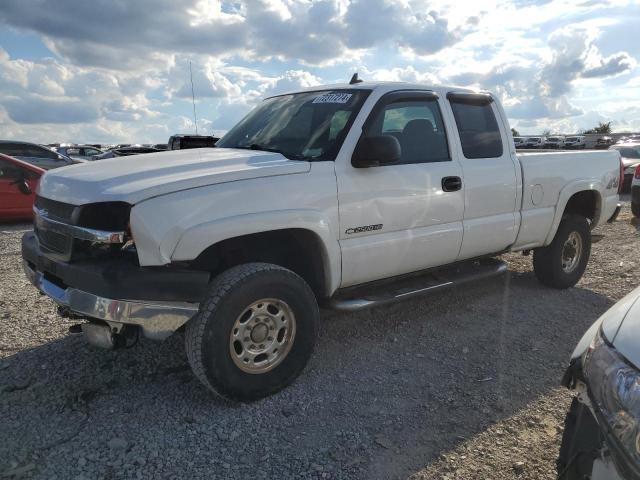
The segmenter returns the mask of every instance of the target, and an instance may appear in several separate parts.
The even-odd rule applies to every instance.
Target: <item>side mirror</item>
[[[396,163],[401,159],[401,147],[399,142],[396,137],[389,135],[382,135],[380,136],[362,136],[357,145],[352,158],[352,165],[356,168],[367,168]]]
[[[22,179],[24,180],[19,181],[17,185],[20,192],[26,195],[28,195],[32,194],[32,190],[27,180]]]

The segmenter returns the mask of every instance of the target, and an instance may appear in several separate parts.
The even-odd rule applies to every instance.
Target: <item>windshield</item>
[[[298,93],[274,97],[266,99],[217,142],[216,147],[229,148],[243,148],[278,152],[291,159],[314,160],[334,160],[351,125],[370,91],[366,90],[348,89],[350,90],[330,90]]]
[[[619,151],[621,156],[627,158],[636,159],[640,159],[640,146],[638,147],[615,147],[613,148]]]

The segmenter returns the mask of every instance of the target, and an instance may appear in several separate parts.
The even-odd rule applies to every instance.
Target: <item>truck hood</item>
[[[628,302],[629,306],[625,314],[617,320],[613,318],[603,321],[603,331],[617,351],[638,368],[640,368],[640,288],[636,288]]]
[[[241,149],[204,148],[162,152],[99,160],[49,171],[42,177],[37,194],[47,198],[76,205],[98,202],[119,201],[135,204],[146,199],[183,190],[215,184],[270,176],[303,173],[310,171],[310,162],[290,160],[278,153]]]

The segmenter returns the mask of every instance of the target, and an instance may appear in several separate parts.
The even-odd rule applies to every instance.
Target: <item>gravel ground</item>
[[[188,368],[180,334],[162,343],[143,341],[135,348],[112,352],[95,349],[65,332],[72,323],[57,317],[52,302],[29,286],[20,269],[19,241],[24,225],[0,227],[0,477],[53,478],[285,478],[552,479],[569,393],[558,386],[570,353],[582,333],[610,305],[640,283],[640,269],[637,262],[640,232],[632,221],[627,203],[617,223],[600,228],[605,238],[594,246],[588,272],[577,287],[561,292],[540,286],[532,273],[530,257],[506,255],[511,270],[504,278],[465,287],[436,297],[415,300],[356,314],[323,313],[320,336],[314,357],[297,383],[279,394],[251,405],[233,405],[214,398],[197,382]]]

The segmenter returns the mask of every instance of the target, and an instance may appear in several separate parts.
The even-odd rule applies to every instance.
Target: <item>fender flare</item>
[[[174,261],[187,261],[192,260],[209,247],[221,241],[245,235],[287,229],[298,229],[307,230],[315,234],[319,239],[323,251],[320,252],[324,266],[326,292],[331,295],[339,286],[341,279],[341,253],[336,233],[332,231],[329,221],[317,211],[304,209],[265,211],[261,212],[234,216],[194,225],[184,230],[177,241],[161,242],[160,249]]]
[[[596,194],[596,210],[592,224],[597,226],[600,222],[600,217],[602,210],[602,202],[604,187],[600,182],[592,180],[583,179],[571,182],[560,191],[552,224],[544,243],[544,247],[548,245],[552,242],[554,238],[569,200],[575,194],[584,191],[594,191]]]

